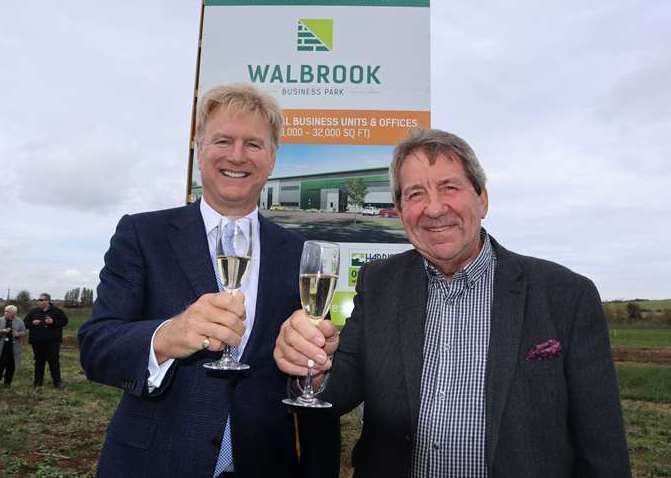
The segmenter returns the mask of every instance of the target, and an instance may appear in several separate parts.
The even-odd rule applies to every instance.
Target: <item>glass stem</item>
[[[312,384],[313,376],[313,372],[312,367],[308,366],[308,371],[306,377],[306,382],[304,388],[303,395],[306,400],[310,400],[314,399],[314,392]]]
[[[228,345],[229,344],[224,344],[222,355],[220,359],[221,362],[235,362],[235,358],[233,355],[232,346]],[[236,295],[239,289],[227,288],[225,286],[224,291],[232,295]]]
[[[224,345],[223,351],[221,359],[223,361],[233,361],[234,359],[232,352],[232,347],[229,345]]]

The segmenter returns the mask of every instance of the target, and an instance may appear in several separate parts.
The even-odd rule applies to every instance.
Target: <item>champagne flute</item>
[[[225,292],[234,294],[238,292],[247,274],[251,260],[252,250],[252,223],[247,219],[237,219],[228,223],[223,228],[221,221],[217,230],[216,247],[216,261],[219,278]],[[234,356],[231,345],[224,345],[222,357],[218,361],[202,364],[206,368],[216,370],[240,371],[250,369],[249,365],[237,361]]]
[[[321,241],[305,241],[301,258],[299,277],[299,286],[302,308],[315,326],[327,315],[334,294],[338,276],[339,260],[339,245],[334,243]],[[330,408],[332,404],[320,400],[315,397],[323,390],[324,382],[319,390],[315,390],[313,386],[313,373],[314,361],[308,360],[308,372],[301,385],[301,378],[296,378],[296,386],[301,393],[298,397],[284,399],[283,403],[295,406],[311,408]]]

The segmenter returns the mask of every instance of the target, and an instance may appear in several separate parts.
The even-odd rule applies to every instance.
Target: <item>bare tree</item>
[[[66,292],[64,296],[64,305],[67,307],[78,307],[79,305],[80,288],[73,288]]]

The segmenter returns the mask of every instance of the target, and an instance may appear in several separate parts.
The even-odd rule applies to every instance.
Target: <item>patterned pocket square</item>
[[[541,360],[554,358],[560,356],[561,352],[561,345],[559,341],[555,339],[549,339],[530,348],[526,356],[526,360]]]

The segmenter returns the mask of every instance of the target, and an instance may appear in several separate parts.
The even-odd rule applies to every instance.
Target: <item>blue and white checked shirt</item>
[[[423,366],[418,429],[414,446],[410,477],[465,477],[474,478],[487,477],[485,429],[485,379],[496,259],[488,234],[482,229],[483,246],[477,258],[449,280],[437,269],[425,259],[426,272],[429,278]]]

